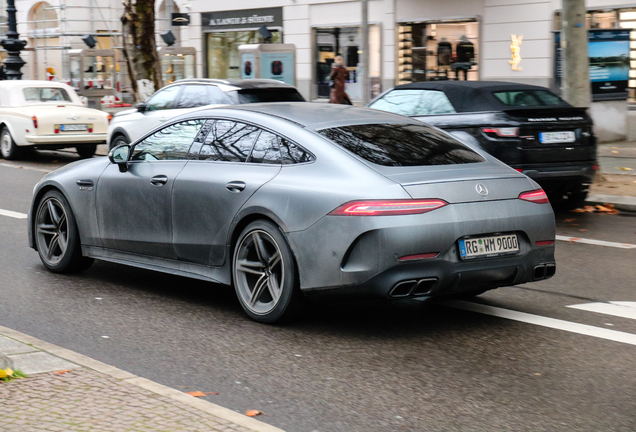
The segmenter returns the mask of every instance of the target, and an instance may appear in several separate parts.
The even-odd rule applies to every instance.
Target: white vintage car
[[[83,159],[94,155],[97,145],[106,143],[108,125],[112,116],[105,112],[85,107],[72,87],[61,83],[45,81],[0,81],[0,148],[3,159],[17,159],[26,147],[32,147],[40,149],[56,149],[74,147]]]

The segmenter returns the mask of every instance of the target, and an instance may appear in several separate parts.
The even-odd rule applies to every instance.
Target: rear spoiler
[[[516,117],[532,117],[536,118],[549,117],[580,117],[587,118],[587,108],[583,107],[578,107],[563,106],[559,107],[554,107],[550,108],[546,107],[529,107],[525,108],[503,109],[502,111],[507,114]]]

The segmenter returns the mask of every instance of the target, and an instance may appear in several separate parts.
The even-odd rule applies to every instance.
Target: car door
[[[172,225],[171,194],[175,179],[187,163],[188,150],[205,120],[187,120],[170,125],[158,131],[133,146],[127,172],[120,172],[117,164],[110,164],[103,173],[97,184],[97,219],[103,247],[133,253],[175,259],[176,255],[172,243]]]
[[[133,123],[131,123],[132,127],[127,130],[130,140],[133,141],[140,137],[142,134],[158,126],[162,123],[182,113],[176,106],[177,99],[182,87],[181,85],[174,85],[162,89],[156,92],[146,103],[144,113],[139,113],[138,118],[135,118]]]
[[[226,243],[230,226],[235,216],[249,198],[264,184],[276,176],[281,170],[280,153],[278,147],[278,137],[272,133],[244,123],[225,120],[212,120],[203,128],[209,128],[209,132],[203,141],[193,145],[191,152],[198,153],[197,160],[191,160],[180,174],[175,183],[173,195],[174,223],[174,243],[178,258],[185,261],[215,266],[222,266],[226,259]],[[254,152],[269,153],[271,156],[250,161],[253,143],[256,142]]]

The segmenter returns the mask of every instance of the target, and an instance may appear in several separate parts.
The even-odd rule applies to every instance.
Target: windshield
[[[242,104],[264,102],[304,102],[305,100],[295,88],[262,88],[260,89],[244,89],[238,91],[238,103]]]
[[[519,107],[531,106],[532,107],[555,106],[563,106],[567,104],[556,95],[546,90],[520,90],[518,91],[502,91],[493,93],[496,98],[505,105]]]
[[[318,132],[340,146],[370,162],[385,166],[417,166],[458,164],[484,162],[485,160],[478,154],[450,136],[439,130],[425,125],[405,124],[360,124],[323,129]]]
[[[72,101],[66,90],[62,88],[48,87],[37,87],[33,88],[24,88],[23,93],[26,101],[43,102],[56,102],[63,101],[70,102]]]

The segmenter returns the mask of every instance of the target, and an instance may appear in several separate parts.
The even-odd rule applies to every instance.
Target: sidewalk
[[[619,142],[598,144],[597,156],[600,174],[618,176],[636,182],[636,141],[623,141]],[[632,212],[636,212],[636,193],[630,193],[629,196],[624,195],[592,194],[588,195],[587,203],[592,205],[610,203],[619,210]],[[636,183],[634,183],[634,191],[636,191]]]
[[[148,380],[65,349],[0,326],[0,368],[19,369],[29,377],[8,382],[0,382],[0,399],[2,403],[2,414],[0,418],[0,430],[20,432],[120,431],[151,432],[157,431],[175,432],[179,431],[258,432],[282,432],[282,430],[222,407]]]

